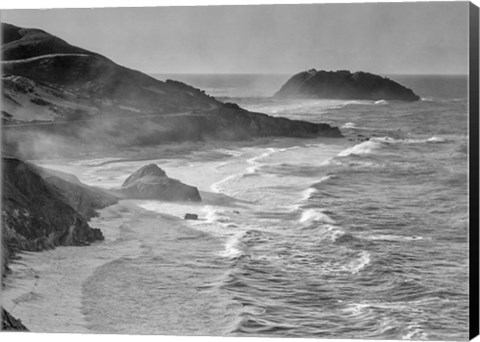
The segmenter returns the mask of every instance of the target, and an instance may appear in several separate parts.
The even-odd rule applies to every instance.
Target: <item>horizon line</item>
[[[294,75],[307,70],[300,71],[294,72],[267,72],[269,73],[261,72],[156,72],[142,71],[138,71],[151,75],[155,74],[160,75],[288,75]],[[414,73],[410,72],[406,73],[375,72],[365,71],[352,71],[348,70],[353,73],[358,72],[363,72],[375,74],[380,75],[389,75],[412,76],[469,76],[469,73]],[[345,70],[347,69],[340,69],[336,70],[326,70],[335,72],[336,71]]]

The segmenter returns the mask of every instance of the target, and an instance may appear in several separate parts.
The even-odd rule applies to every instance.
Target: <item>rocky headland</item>
[[[122,185],[121,191],[127,198],[144,199],[153,199],[171,201],[201,201],[201,197],[197,188],[193,186],[187,185],[177,180],[168,177],[165,172],[155,164],[150,164],[142,167],[127,178]]]
[[[96,215],[96,210],[116,202],[116,198],[109,194],[87,186],[79,182],[70,182],[55,176],[58,172],[36,167],[13,157],[2,156],[2,261],[1,266],[3,287],[3,278],[8,274],[8,263],[20,251],[40,251],[58,246],[83,246],[105,238],[99,229],[90,227],[87,220],[91,217]],[[23,325],[6,311],[2,309],[2,329],[9,330],[22,330]],[[66,178],[75,179],[73,175],[62,174]]]
[[[138,71],[121,66],[106,57],[69,44],[61,39],[41,30],[23,28],[3,23],[2,62],[3,105],[2,118],[4,125],[3,141],[5,151],[15,151],[28,158],[51,156],[77,155],[83,151],[118,151],[126,148],[152,146],[163,144],[189,141],[240,140],[271,136],[308,137],[342,137],[338,128],[329,125],[290,120],[247,111],[234,104],[225,104],[197,89],[181,82],[170,80],[163,82]]]
[[[329,99],[344,99],[385,100],[417,101],[421,98],[411,90],[390,79],[374,74],[363,72],[358,72],[352,73],[346,70],[336,71],[328,71],[311,69],[311,70],[299,73],[291,77],[274,96],[280,98],[306,98]]]

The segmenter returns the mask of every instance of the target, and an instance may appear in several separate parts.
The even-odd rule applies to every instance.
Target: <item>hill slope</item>
[[[235,106],[224,104],[200,90],[178,81],[160,81],[140,72],[121,66],[98,54],[74,46],[41,30],[26,29],[3,23],[4,40],[2,46],[2,67],[3,99],[2,117],[5,129],[4,142],[7,150],[17,149],[36,155],[49,152],[47,148],[39,149],[44,141],[52,142],[49,146],[66,146],[66,139],[73,144],[74,150],[84,144],[91,148],[105,147],[118,149],[127,146],[142,146],[170,142],[221,139],[235,140],[261,136],[320,136],[341,137],[339,130],[330,126],[280,119],[256,113],[252,113]]]

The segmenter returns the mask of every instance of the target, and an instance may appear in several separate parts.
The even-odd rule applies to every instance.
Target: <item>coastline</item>
[[[183,259],[184,264],[196,259],[194,241],[191,237],[208,235],[208,244],[215,247],[209,250],[207,260],[226,264],[237,252],[231,242],[241,232],[228,226],[239,222],[216,222],[219,207],[229,212],[250,210],[252,204],[215,191],[217,186],[229,181],[230,177],[247,173],[256,167],[261,158],[267,158],[274,146],[280,151],[287,146],[294,146],[297,141],[293,140],[280,144],[267,144],[253,154],[248,147],[240,148],[248,157],[235,162],[237,147],[230,150],[198,150],[176,159],[147,159],[157,163],[173,177],[197,186],[203,199],[201,203],[187,202],[169,202],[138,200],[122,200],[118,203],[98,211],[100,215],[88,221],[92,227],[100,228],[105,237],[105,241],[82,247],[61,247],[36,253],[19,253],[20,258],[12,261],[10,265],[12,271],[6,279],[6,286],[3,295],[5,306],[15,317],[19,317],[32,332],[99,332],[112,333],[114,329],[104,330],[87,317],[95,315],[94,305],[86,291],[93,278],[107,268],[125,260],[136,260],[146,253],[157,253],[170,250],[170,256],[176,256],[181,248],[191,249],[189,256]],[[148,161],[140,160],[92,159],[63,164],[46,164],[53,161],[42,161],[41,166],[71,173],[76,168],[79,179],[87,185],[107,188],[118,187],[131,172]],[[222,267],[212,273],[213,282],[223,279],[227,273]],[[226,325],[233,331],[237,315],[228,311]],[[183,221],[183,215],[188,212],[199,213],[199,221]],[[150,333],[192,334],[196,331],[155,330]],[[302,140],[303,144],[314,142],[328,146],[328,138],[314,141]],[[335,149],[329,152],[320,150],[327,158],[338,153]],[[223,335],[229,331],[219,331],[212,327],[210,333]],[[136,329],[130,326],[129,330],[115,332],[132,333]],[[149,332],[143,328],[135,333],[144,334]],[[234,305],[234,313],[240,309]],[[241,222],[242,215],[236,215]],[[204,247],[198,247],[201,254]],[[177,325],[188,327],[187,323]]]
[[[99,268],[118,259],[127,258],[133,259],[139,257],[143,251],[142,240],[129,225],[128,219],[141,212],[146,213],[143,209],[139,208],[129,200],[123,200],[118,203],[99,211],[100,215],[89,222],[100,229],[105,233],[105,241],[82,247],[59,246],[54,249],[40,252],[20,252],[10,265],[12,271],[5,280],[5,288],[2,292],[3,306],[15,316],[21,317],[22,321],[32,332],[83,333],[92,333],[85,318],[84,304],[85,296],[83,289],[85,284]],[[156,221],[156,228],[160,227],[164,230],[178,229],[183,226],[181,220],[152,212],[148,212],[148,216]]]
[[[95,221],[101,220],[113,208],[123,204],[116,204],[100,211],[100,216],[89,221],[99,227],[106,233],[106,240],[102,242],[96,242],[89,246],[74,247],[70,246],[59,246],[54,249],[38,252],[22,252],[17,254],[17,258],[10,263],[11,273],[5,278],[5,288],[2,292],[3,303],[4,307],[15,315],[21,318],[23,323],[33,332],[73,332],[80,333],[89,331],[83,317],[81,299],[82,285],[96,269],[114,257],[106,258],[105,252],[108,245],[120,239],[119,232],[115,229],[113,224],[104,224]],[[124,249],[123,255],[133,254]]]

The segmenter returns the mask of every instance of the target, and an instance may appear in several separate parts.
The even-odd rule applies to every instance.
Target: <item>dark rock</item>
[[[313,98],[344,99],[389,100],[418,101],[420,97],[413,93],[413,91],[389,79],[374,74],[363,72],[358,72],[352,73],[346,70],[336,71],[317,71],[313,69],[306,72],[302,72],[295,75],[288,80],[274,96],[276,97]]]
[[[3,157],[2,164],[2,182],[3,186],[2,201],[2,270],[6,272],[8,262],[17,251],[39,251],[61,245],[82,246],[98,240],[103,240],[103,235],[99,229],[90,228],[86,219],[73,208],[69,204],[61,190],[47,183],[37,172],[33,167],[15,158]]]
[[[198,220],[198,215],[196,214],[186,213],[184,217],[185,220]]]
[[[163,170],[154,164],[149,164],[141,168],[128,177],[124,182],[121,189],[122,193],[129,198],[142,199],[154,199],[170,201],[201,201],[201,198],[197,188],[195,187],[184,184],[177,180],[169,178]]]
[[[43,168],[23,162],[18,159],[4,154],[2,160],[2,249],[2,278],[9,272],[8,264],[15,254],[20,251],[39,251],[61,245],[85,246],[92,242],[104,240],[104,236],[100,229],[90,227],[86,219],[95,214],[94,209],[98,209],[116,202],[116,198],[97,189],[89,187],[81,183],[75,176]],[[10,315],[7,311],[2,308],[2,330],[28,330],[21,322]]]
[[[5,309],[1,308],[2,322],[1,330],[8,331],[28,331],[28,329],[24,326],[20,320],[15,318],[6,311]]]
[[[222,105],[226,108],[235,109],[241,109],[241,108],[238,104],[234,103],[227,102]]]
[[[43,179],[48,183],[60,191],[64,197],[66,202],[87,220],[93,217],[98,216],[97,209],[101,209],[119,202],[116,197],[104,191],[97,188],[87,186],[83,184],[77,184],[69,182],[61,178],[54,176],[48,176]]]

